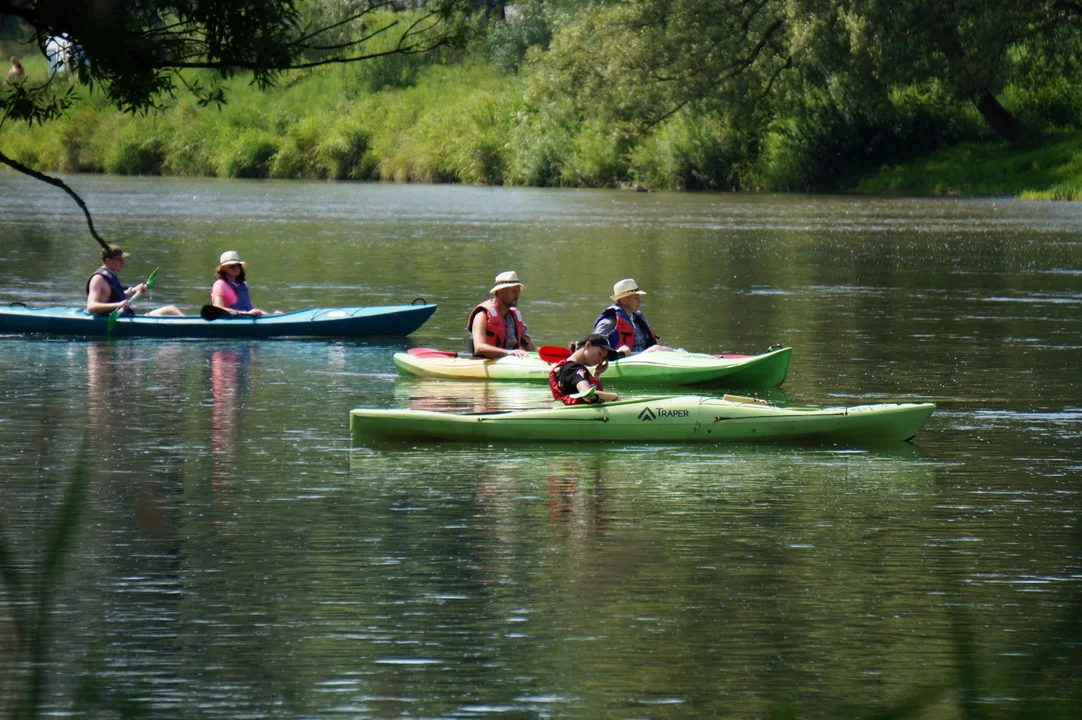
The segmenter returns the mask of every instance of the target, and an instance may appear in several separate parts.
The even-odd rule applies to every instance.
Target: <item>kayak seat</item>
[[[437,358],[441,357],[446,358],[458,358],[458,352],[449,352],[441,351],[430,348],[410,348],[407,352],[411,355],[420,358]]]

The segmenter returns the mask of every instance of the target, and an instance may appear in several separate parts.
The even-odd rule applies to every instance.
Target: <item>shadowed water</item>
[[[0,521],[10,570],[0,577],[0,711],[9,711],[28,685],[28,643],[20,642],[63,491],[86,454],[87,496],[49,610],[42,712],[134,713],[157,717],[770,717],[832,718],[911,705],[926,715],[1073,717],[1079,703],[1082,423],[1077,354],[1082,344],[1082,206],[1073,203],[657,194],[403,186],[79,178],[69,179],[86,198],[104,235],[135,253],[124,272],[130,284],[160,265],[160,282],[148,305],[175,303],[193,312],[206,301],[218,253],[234,248],[247,260],[254,302],[267,309],[401,303],[421,295],[441,308],[409,341],[113,341],[0,336]],[[516,269],[527,286],[520,305],[538,342],[562,345],[586,332],[619,278],[631,276],[648,292],[642,307],[667,343],[696,350],[755,352],[777,341],[795,348],[790,377],[770,398],[804,406],[930,399],[940,406],[914,444],[883,451],[729,446],[426,446],[388,450],[349,447],[348,411],[355,407],[425,407],[470,411],[547,405],[546,388],[429,382],[396,378],[391,355],[413,344],[461,350],[466,314],[503,269]],[[54,189],[0,173],[0,301],[76,305],[98,255],[76,210]]]

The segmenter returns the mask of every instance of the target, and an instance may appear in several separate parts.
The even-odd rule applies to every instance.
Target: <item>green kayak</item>
[[[465,441],[470,442],[510,441],[536,442],[591,441],[637,443],[676,443],[680,442],[733,443],[785,442],[860,446],[907,441],[915,436],[936,408],[933,403],[896,403],[827,408],[783,408],[732,396],[722,398],[684,395],[640,398],[596,405],[556,406],[550,409],[474,414],[458,414],[418,410],[356,409],[350,413],[351,439],[356,446],[391,440]]]
[[[658,351],[638,354],[612,361],[601,379],[604,384],[666,386],[714,385],[737,388],[764,388],[781,386],[787,376],[792,352],[791,348],[782,348],[758,355],[716,355],[671,351]],[[414,347],[409,352],[394,354],[394,362],[399,374],[438,379],[534,382],[547,383],[552,365],[543,361],[535,354],[522,358],[510,356],[494,360],[459,356],[455,353]]]

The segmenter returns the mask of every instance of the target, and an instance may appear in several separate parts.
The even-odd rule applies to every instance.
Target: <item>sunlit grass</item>
[[[856,188],[856,192],[881,194],[1011,196],[1033,200],[1075,200],[1082,197],[1082,132],[1057,134],[1030,145],[1013,145],[1003,142],[967,143],[943,150],[905,165],[881,168],[876,174],[861,181]]]

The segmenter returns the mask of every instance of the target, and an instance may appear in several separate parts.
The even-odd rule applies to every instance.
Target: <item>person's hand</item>
[[[606,371],[609,366],[607,361],[604,360],[598,364],[595,369],[595,375],[600,375]]]
[[[617,348],[617,352],[624,356],[629,356],[632,352],[631,347],[630,349],[627,345],[623,345]]]
[[[524,358],[528,357],[528,353],[526,351],[519,349],[514,349],[516,350],[511,350],[507,352],[507,356],[514,356],[520,358]]]
[[[130,311],[131,307],[130,300],[126,298],[125,299],[115,304],[114,309],[118,309],[122,308],[126,309]]]
[[[263,316],[265,313],[261,309],[255,308],[251,310],[248,314],[255,316]]]

